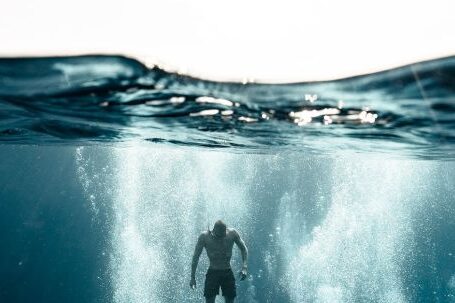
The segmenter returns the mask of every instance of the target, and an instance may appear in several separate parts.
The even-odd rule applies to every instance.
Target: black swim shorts
[[[234,298],[236,295],[236,288],[234,275],[231,269],[227,269],[217,270],[209,268],[206,274],[205,284],[204,291],[204,297],[213,297],[219,294],[219,289],[221,286],[222,295],[229,298]]]

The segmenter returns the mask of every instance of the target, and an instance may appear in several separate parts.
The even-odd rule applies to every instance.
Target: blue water
[[[455,138],[455,105],[453,99],[455,88],[455,57],[419,63],[379,73],[328,82],[300,83],[274,85],[249,83],[219,83],[166,72],[156,67],[149,69],[137,61],[123,57],[85,56],[81,57],[14,59],[0,59],[0,108],[1,112],[0,139],[5,143],[59,143],[82,144],[105,142],[147,141],[188,146],[201,146],[213,148],[229,148],[243,151],[272,152],[283,149],[333,155],[335,151],[391,152],[395,154],[421,158],[453,159]]]
[[[202,302],[203,277],[209,262],[203,253],[197,272],[198,290],[189,289],[190,262],[198,234],[220,218],[239,231],[249,249],[249,278],[243,282],[237,281],[239,302],[455,302],[455,123],[455,57],[417,63],[392,70],[335,81],[285,84],[229,83],[214,82],[167,72],[157,67],[148,68],[136,60],[118,56],[84,56],[78,57],[0,59],[0,234],[2,242],[0,253],[0,302]],[[239,252],[235,249],[232,266],[236,273],[241,261]]]

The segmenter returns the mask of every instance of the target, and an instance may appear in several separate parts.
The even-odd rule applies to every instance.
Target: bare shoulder
[[[209,232],[208,231],[205,231],[201,232],[198,238],[199,241],[205,241],[209,235]]]
[[[227,234],[228,236],[234,238],[232,239],[236,239],[240,237],[240,236],[237,230],[233,228],[228,228],[227,230]]]

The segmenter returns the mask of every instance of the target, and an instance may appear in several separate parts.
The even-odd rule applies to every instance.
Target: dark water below
[[[4,143],[28,143],[32,144],[53,143],[87,144],[101,142],[129,142],[138,140],[189,146],[202,146],[212,148],[229,148],[239,151],[273,152],[278,149],[302,151],[306,153],[331,154],[348,151],[385,152],[391,154],[422,158],[452,159],[454,155],[455,131],[455,57],[423,62],[379,73],[326,82],[282,84],[228,83],[211,82],[167,72],[156,67],[150,69],[137,61],[123,57],[85,56],[77,57],[12,59],[0,59],[0,140]]]
[[[249,249],[249,278],[243,282],[237,281],[237,302],[253,303],[348,302],[455,302],[455,119],[455,57],[423,62],[384,72],[335,81],[291,84],[222,83],[206,81],[147,67],[137,61],[122,57],[85,56],[56,58],[0,59],[0,240],[0,302],[92,302],[141,303],[203,302],[202,291],[208,260],[203,252],[197,272],[198,290],[189,289],[190,262],[198,234],[220,218],[239,231]],[[242,260],[235,247],[232,265],[236,273]]]

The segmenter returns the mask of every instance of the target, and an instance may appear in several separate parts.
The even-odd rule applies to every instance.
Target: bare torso
[[[206,250],[210,263],[209,268],[216,269],[230,269],[230,262],[232,255],[232,251],[234,243],[238,235],[236,231],[231,229],[226,229],[226,237],[219,238],[214,236],[210,231],[207,231],[202,234],[204,241],[204,246]]]
[[[195,274],[199,258],[204,248],[205,248],[210,262],[209,269],[218,270],[225,270],[231,268],[230,263],[234,243],[239,247],[242,257],[242,269],[240,273],[240,280],[244,280],[247,276],[247,262],[248,250],[243,240],[235,229],[226,228],[226,236],[217,237],[212,231],[206,231],[200,234],[196,245],[192,260],[190,287],[194,288],[196,285],[196,281]],[[207,302],[214,302],[215,296],[207,298]],[[229,303],[234,301],[225,301]]]

